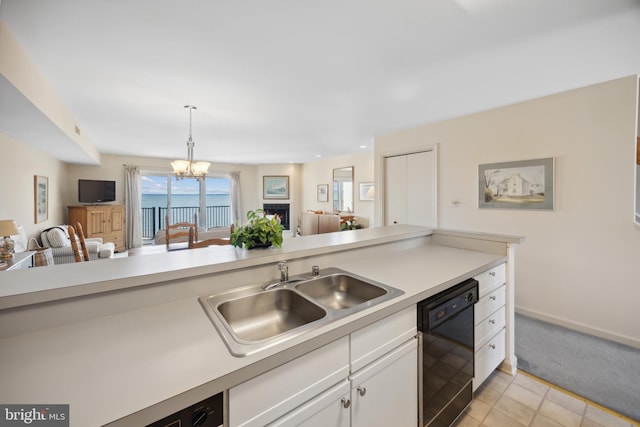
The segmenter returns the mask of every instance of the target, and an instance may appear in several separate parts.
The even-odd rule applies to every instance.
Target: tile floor
[[[640,423],[621,416],[590,402],[551,386],[546,383],[520,371],[513,377],[505,373],[497,371],[475,392],[475,399],[454,425],[454,427],[581,427],[623,427],[640,426]]]

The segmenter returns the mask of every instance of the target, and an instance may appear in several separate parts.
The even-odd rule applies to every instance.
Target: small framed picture
[[[320,202],[328,202],[328,184],[321,184],[317,185],[317,201]]]
[[[263,176],[263,199],[289,199],[289,176]]]
[[[370,200],[374,200],[374,183],[372,182],[365,182],[359,184],[359,198],[361,201]]]
[[[48,220],[48,178],[44,176],[39,176],[35,175],[34,178],[34,220],[36,224]]]

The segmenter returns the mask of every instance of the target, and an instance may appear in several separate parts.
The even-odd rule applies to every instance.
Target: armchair
[[[69,238],[68,225],[60,225],[43,231],[40,236],[42,242],[42,246],[48,248],[52,249],[54,264],[75,263],[74,253]],[[111,242],[104,243],[102,238],[86,238],[85,241],[90,260],[104,259],[112,257],[115,251],[115,244]]]

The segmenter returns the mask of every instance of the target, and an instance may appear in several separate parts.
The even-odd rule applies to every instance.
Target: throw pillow
[[[47,237],[49,241],[51,247],[56,248],[67,246],[70,246],[70,243],[68,237],[62,229],[58,228],[53,228],[47,233]]]

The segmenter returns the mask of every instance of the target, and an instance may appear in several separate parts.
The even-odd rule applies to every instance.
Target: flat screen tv
[[[116,194],[115,189],[116,185],[116,181],[90,180],[80,179],[78,182],[78,198],[80,203],[96,203],[111,202],[116,200]]]

